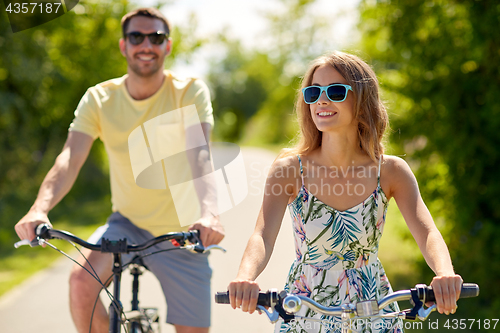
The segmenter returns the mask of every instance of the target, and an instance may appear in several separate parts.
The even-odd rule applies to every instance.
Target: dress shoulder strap
[[[300,170],[302,185],[303,187],[304,185],[303,169],[303,167],[302,162],[300,157],[298,154],[297,157],[299,162]]]
[[[379,160],[378,172],[377,181],[378,186],[380,186],[380,182],[381,168],[381,163],[383,155],[380,155]]]

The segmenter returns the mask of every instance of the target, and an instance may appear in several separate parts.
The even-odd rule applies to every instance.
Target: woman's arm
[[[402,159],[395,157],[386,157],[386,174],[391,175],[390,180],[390,196],[394,197],[399,208],[429,267],[433,270],[436,275],[431,284],[435,292],[437,305],[439,313],[454,313],[456,309],[456,301],[459,297],[462,283],[462,278],[454,272],[450,255],[447,247],[440,232],[437,228],[429,211],[422,199],[419,190],[417,181],[413,173],[407,163]]]
[[[242,311],[253,313],[256,307],[259,290],[258,284],[254,281],[265,268],[271,256],[274,246],[289,199],[297,193],[297,181],[300,174],[298,163],[294,157],[288,157],[275,161],[273,164],[266,182],[262,207],[259,214],[254,232],[250,238],[243,256],[236,279],[229,284],[228,289],[232,308],[241,307]]]

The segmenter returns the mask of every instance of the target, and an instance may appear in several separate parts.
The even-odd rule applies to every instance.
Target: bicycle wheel
[[[158,312],[158,308],[142,308],[136,311],[132,311],[125,313],[126,320],[127,332],[134,333],[160,333],[160,324]]]
[[[145,333],[160,333],[161,328],[160,327],[160,320],[157,308],[143,308],[142,310],[144,314],[143,319],[141,322],[143,328]]]

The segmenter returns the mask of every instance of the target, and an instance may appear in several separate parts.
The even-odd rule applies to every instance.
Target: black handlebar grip
[[[260,292],[258,298],[257,304],[262,306],[269,307],[271,306],[271,296],[269,292]],[[225,292],[217,292],[215,296],[215,302],[219,304],[230,304],[229,296],[229,292],[227,291]]]
[[[479,294],[479,287],[477,284],[471,283],[463,283],[459,299],[466,298],[477,297]],[[428,286],[426,290],[426,294],[425,301],[428,302],[435,302],[435,298],[434,293],[432,287]]]
[[[473,283],[463,283],[461,291],[460,298],[466,298],[477,297],[479,294],[480,290],[478,285]]]
[[[229,296],[229,292],[217,292],[215,295],[215,302],[218,304],[230,304]]]
[[[269,292],[265,293],[260,292],[258,298],[257,304],[266,307],[270,307],[271,305],[271,296]]]

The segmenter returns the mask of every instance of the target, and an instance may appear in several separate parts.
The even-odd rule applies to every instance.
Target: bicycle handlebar
[[[435,302],[434,293],[431,286],[421,284],[411,289],[398,291],[386,296],[377,302],[375,300],[359,302],[356,304],[350,304],[333,307],[326,307],[305,296],[290,294],[285,291],[278,293],[274,291],[260,292],[258,298],[257,304],[263,307],[273,307],[277,304],[276,308],[283,308],[287,314],[294,314],[299,310],[302,303],[314,311],[321,314],[331,316],[340,316],[345,309],[358,315],[368,315],[377,313],[391,303],[398,301],[411,301],[414,303],[420,302],[420,308],[424,302]],[[467,298],[479,296],[479,285],[472,283],[463,283],[461,291],[460,298]],[[230,304],[229,292],[218,292],[215,296],[216,303],[221,304]],[[414,317],[416,313],[408,311],[406,315],[411,315]],[[432,311],[427,311],[426,316]]]
[[[39,224],[35,230],[36,237],[33,241],[25,240],[21,240],[13,245],[17,248],[23,245],[38,246],[41,239],[47,240],[52,239],[61,239],[73,242],[91,250],[112,253],[121,253],[138,252],[144,250],[164,241],[171,240],[175,240],[183,246],[187,240],[190,242],[189,249],[195,252],[202,253],[213,247],[211,246],[205,248],[202,244],[199,238],[199,231],[195,230],[184,232],[174,232],[165,234],[154,238],[138,245],[134,244],[128,245],[126,239],[123,239],[115,241],[102,238],[102,244],[95,244],[89,243],[84,240],[65,231],[53,229],[47,224]]]

